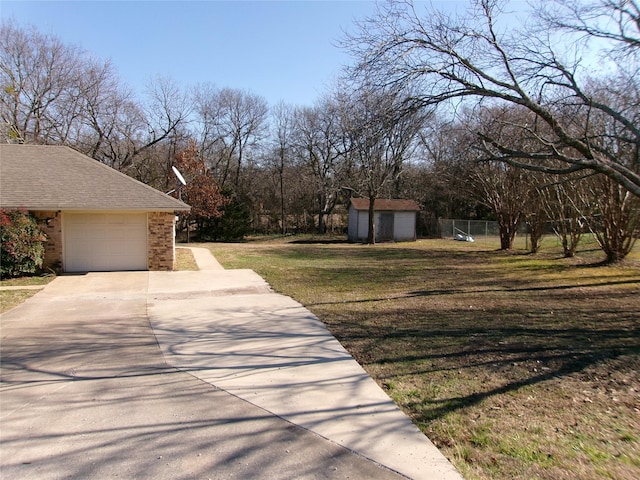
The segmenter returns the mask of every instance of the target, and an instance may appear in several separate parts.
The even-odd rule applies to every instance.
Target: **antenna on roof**
[[[186,182],[184,178],[177,168],[174,166],[172,166],[172,169],[177,178],[182,184],[182,185],[186,185]]]
[[[177,189],[178,193],[178,199],[181,200],[181,190],[182,186],[186,186],[186,181],[182,175],[179,171],[175,166],[172,166],[172,169],[179,183],[177,184],[177,188],[173,189],[168,192],[166,192],[167,195],[172,193],[176,191]]]

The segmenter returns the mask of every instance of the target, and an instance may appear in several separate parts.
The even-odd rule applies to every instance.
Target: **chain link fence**
[[[494,237],[499,236],[499,231],[497,222],[493,221],[477,220],[438,219],[438,225],[439,233],[442,238],[455,238],[459,235],[467,235],[471,236],[475,239],[489,236]]]
[[[465,236],[470,236],[475,243],[479,243],[493,245],[500,245],[498,223],[494,221],[478,220],[444,219],[438,219],[437,222],[432,223],[431,228],[430,236],[451,239],[466,240]],[[523,222],[518,229],[513,248],[524,249],[529,249],[528,226]],[[550,245],[561,246],[560,238],[553,232],[553,226],[550,222],[546,227],[544,236],[546,245]],[[583,247],[591,246],[598,249],[598,245],[593,235],[585,231],[580,242]]]
[[[475,242],[495,242],[499,237],[499,229],[496,221],[478,220],[442,219],[438,219],[438,235],[442,238],[446,238],[462,240],[471,239]],[[527,227],[524,223],[519,226],[517,236],[525,236],[527,233]]]

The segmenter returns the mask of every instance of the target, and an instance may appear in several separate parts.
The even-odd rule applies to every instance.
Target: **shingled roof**
[[[182,211],[191,209],[188,205],[78,152],[69,147],[59,146],[24,145],[2,144],[0,148],[0,207],[5,208],[22,208],[30,210],[139,211]]]
[[[417,203],[413,200],[391,199],[376,199],[374,202],[374,211],[419,211],[420,209]],[[350,201],[351,205],[357,210],[369,210],[370,200],[366,198],[352,198]]]

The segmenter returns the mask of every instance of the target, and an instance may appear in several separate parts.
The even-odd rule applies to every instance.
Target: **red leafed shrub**
[[[42,266],[44,255],[44,247],[43,243],[46,239],[46,235],[41,231],[35,218],[23,210],[8,210],[2,209],[0,213],[1,245],[0,272],[2,277],[9,277],[36,272]]]

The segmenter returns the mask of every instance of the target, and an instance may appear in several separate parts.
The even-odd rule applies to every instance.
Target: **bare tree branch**
[[[637,30],[638,2],[623,0],[592,0],[589,8],[580,6],[583,2],[560,0],[556,2],[566,14],[561,21],[553,22],[538,11],[543,26],[534,38],[523,29],[499,27],[507,2],[495,0],[476,0],[473,15],[454,17],[430,9],[420,15],[412,2],[391,0],[384,5],[377,16],[364,21],[358,34],[347,37],[345,44],[355,56],[357,62],[349,72],[355,78],[367,78],[367,82],[386,88],[402,89],[411,86],[417,93],[412,100],[417,108],[435,104],[447,112],[453,102],[476,102],[489,108],[495,105],[507,104],[526,109],[547,126],[545,141],[529,145],[525,151],[502,150],[500,157],[514,165],[540,171],[563,171],[545,164],[550,160],[565,162],[567,173],[586,168],[607,176],[640,197],[640,167],[637,153],[640,148],[640,94],[639,80],[620,69],[603,78],[596,78],[581,67],[580,58],[575,57],[566,62],[561,61],[554,43],[564,31],[611,42],[611,50],[623,43],[627,49],[634,48],[633,35]],[[617,30],[609,31],[601,20],[603,15],[616,19]],[[500,142],[484,131],[485,141],[499,151]],[[625,69],[631,71],[630,62],[640,69],[635,55],[629,55]]]

